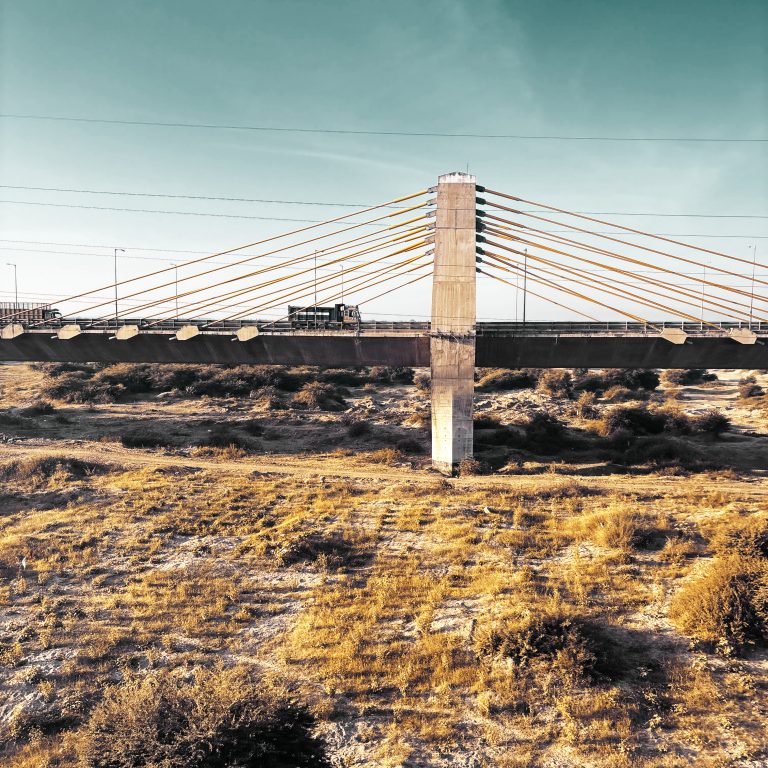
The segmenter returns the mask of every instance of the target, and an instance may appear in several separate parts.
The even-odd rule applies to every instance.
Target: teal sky
[[[0,0],[0,113],[153,121],[371,130],[582,136],[768,138],[768,3],[764,0],[691,0],[627,2],[612,0],[437,0],[376,2],[224,0],[216,4],[194,0]],[[487,186],[574,210],[768,215],[768,143],[549,141],[226,131],[0,119],[0,183],[8,185],[358,203],[375,203],[434,184],[438,174],[468,168]],[[23,298],[48,298],[111,280],[111,247],[126,247],[120,274],[136,274],[184,255],[136,249],[218,250],[286,230],[291,223],[0,204],[0,301],[13,286],[8,260],[18,264]],[[322,219],[347,209],[143,198],[0,189],[2,200]],[[619,221],[749,258],[753,243],[768,261],[768,219],[612,217]],[[514,299],[504,288],[483,287],[481,317],[512,318]],[[421,315],[429,304],[423,289],[376,305],[381,313]],[[551,317],[553,311],[532,301],[530,317]]]

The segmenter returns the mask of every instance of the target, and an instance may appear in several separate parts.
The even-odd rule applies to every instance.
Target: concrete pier
[[[431,359],[432,447],[433,467],[444,473],[451,473],[459,462],[473,454],[473,415],[476,307],[476,178],[468,174],[454,173],[438,177],[437,199],[430,355]]]

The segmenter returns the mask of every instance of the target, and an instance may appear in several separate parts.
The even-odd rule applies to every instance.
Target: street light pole
[[[114,280],[115,302],[115,321],[116,329],[118,324],[118,280],[117,257],[117,252],[120,251],[124,253],[126,251],[122,248],[114,248]]]
[[[14,289],[16,309],[18,309],[18,288],[17,269],[17,265],[14,263],[7,263],[7,266],[12,266],[14,270]]]

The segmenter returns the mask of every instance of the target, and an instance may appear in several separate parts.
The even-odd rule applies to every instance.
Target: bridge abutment
[[[433,467],[444,473],[451,473],[462,460],[473,455],[473,410],[475,355],[476,297],[476,181],[473,175],[454,173],[438,177],[430,351],[431,355],[432,451]]]

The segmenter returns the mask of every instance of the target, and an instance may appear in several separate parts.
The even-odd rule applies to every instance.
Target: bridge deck
[[[329,367],[377,365],[429,366],[430,323],[369,321],[354,329],[330,326],[325,328],[301,327],[265,321],[224,321],[123,319],[118,325],[138,325],[140,334],[127,341],[115,341],[116,324],[84,318],[66,321],[59,319],[26,328],[22,336],[0,340],[0,361],[66,361],[318,365]],[[571,323],[478,323],[476,330],[477,365],[483,367],[539,367],[768,368],[768,324],[719,323],[716,327],[694,323]],[[758,336],[756,344],[740,344],[728,336],[730,330],[749,327]],[[660,336],[659,329],[680,329],[689,335],[685,344],[673,344]],[[186,341],[177,341],[174,334],[187,324],[202,327],[204,332]],[[68,323],[78,323],[83,332],[71,340],[61,340],[55,334]],[[232,338],[240,328],[259,325],[260,335],[243,343]]]

